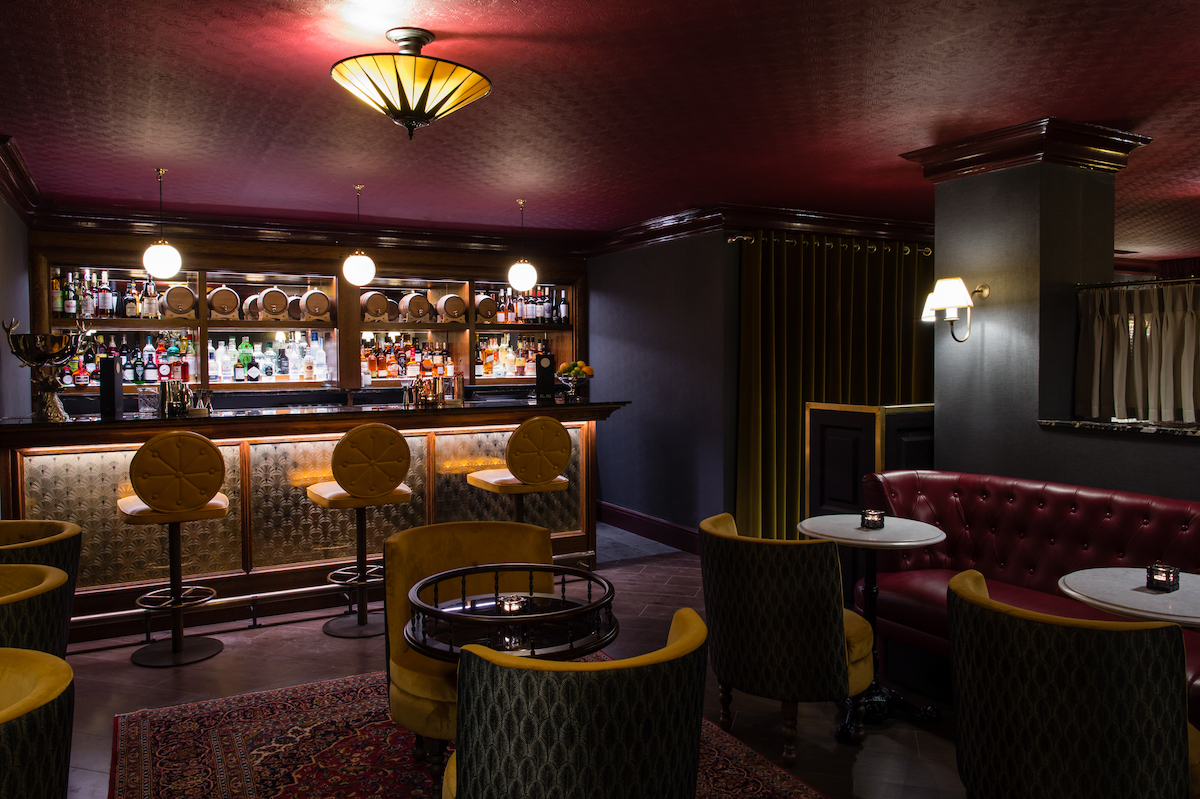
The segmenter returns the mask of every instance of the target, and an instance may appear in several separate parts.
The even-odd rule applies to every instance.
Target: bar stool
[[[572,443],[568,432],[559,421],[551,417],[539,416],[525,421],[510,436],[506,451],[506,468],[484,470],[468,473],[467,480],[470,485],[493,493],[515,495],[515,522],[524,523],[524,494],[567,490],[570,482],[560,474],[568,465],[572,450]]]
[[[407,441],[397,430],[385,424],[372,423],[359,426],[347,432],[334,448],[331,460],[332,481],[317,483],[306,488],[309,500],[326,509],[356,509],[356,565],[335,570],[327,576],[330,582],[355,589],[356,615],[347,614],[330,620],[322,627],[325,633],[334,637],[361,638],[382,635],[386,631],[384,618],[368,618],[368,587],[383,582],[383,566],[367,564],[366,511],[368,507],[410,502],[412,491],[403,483],[408,471],[411,457]]]
[[[70,620],[71,592],[67,573],[58,568],[39,564],[0,564],[0,647],[37,650],[62,658],[66,656]]]
[[[222,651],[223,643],[217,639],[196,636],[183,637],[183,609],[205,603],[216,595],[210,587],[182,584],[181,523],[223,517],[228,513],[228,498],[219,491],[225,476],[224,460],[216,446],[203,436],[188,431],[171,431],[154,436],[139,449],[131,461],[129,475],[135,495],[118,498],[118,509],[125,522],[131,524],[166,524],[168,533],[170,581],[168,586],[142,595],[137,601],[138,606],[153,609],[170,608],[172,624],[171,638],[147,645],[134,652],[130,659],[138,666],[167,667],[199,662]]]

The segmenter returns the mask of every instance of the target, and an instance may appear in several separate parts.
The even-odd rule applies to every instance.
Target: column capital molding
[[[1129,153],[1136,148],[1151,142],[1153,138],[1098,125],[1048,117],[967,137],[905,153],[901,157],[922,165],[924,177],[934,183],[1026,164],[1044,162],[1115,173],[1126,167]]]

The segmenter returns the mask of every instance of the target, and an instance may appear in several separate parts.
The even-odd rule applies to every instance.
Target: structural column
[[[1128,153],[1151,139],[1099,126],[1047,118],[907,153],[901,156],[922,165],[925,177],[936,183],[935,241],[937,277],[962,277],[970,290],[981,282],[991,286],[989,299],[976,298],[970,338],[962,344],[951,339],[947,326],[939,322],[935,337],[935,464],[938,469],[1028,477],[1065,477],[1038,454],[1046,444],[1036,423],[1039,418],[1069,419],[1071,414],[1076,330],[1076,284],[1110,281],[1113,275],[1115,174],[1126,166]]]

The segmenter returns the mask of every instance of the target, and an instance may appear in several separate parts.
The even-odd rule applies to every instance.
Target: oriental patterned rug
[[[358,799],[415,799],[432,796],[429,772],[413,765],[414,735],[390,722],[385,676],[383,672],[172,707],[139,711],[115,717],[109,799]],[[824,799],[822,795],[706,720],[702,726],[700,769],[698,799],[785,799]]]

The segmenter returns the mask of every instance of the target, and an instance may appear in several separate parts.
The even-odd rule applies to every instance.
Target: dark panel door
[[[818,409],[809,409],[809,481],[808,516],[845,513],[858,513],[861,507],[863,475],[875,471],[875,415],[871,413]]]
[[[934,448],[933,444],[934,428],[933,410],[889,414],[885,416],[885,426],[884,443],[885,455],[884,469],[891,470],[932,469],[934,462]]]

